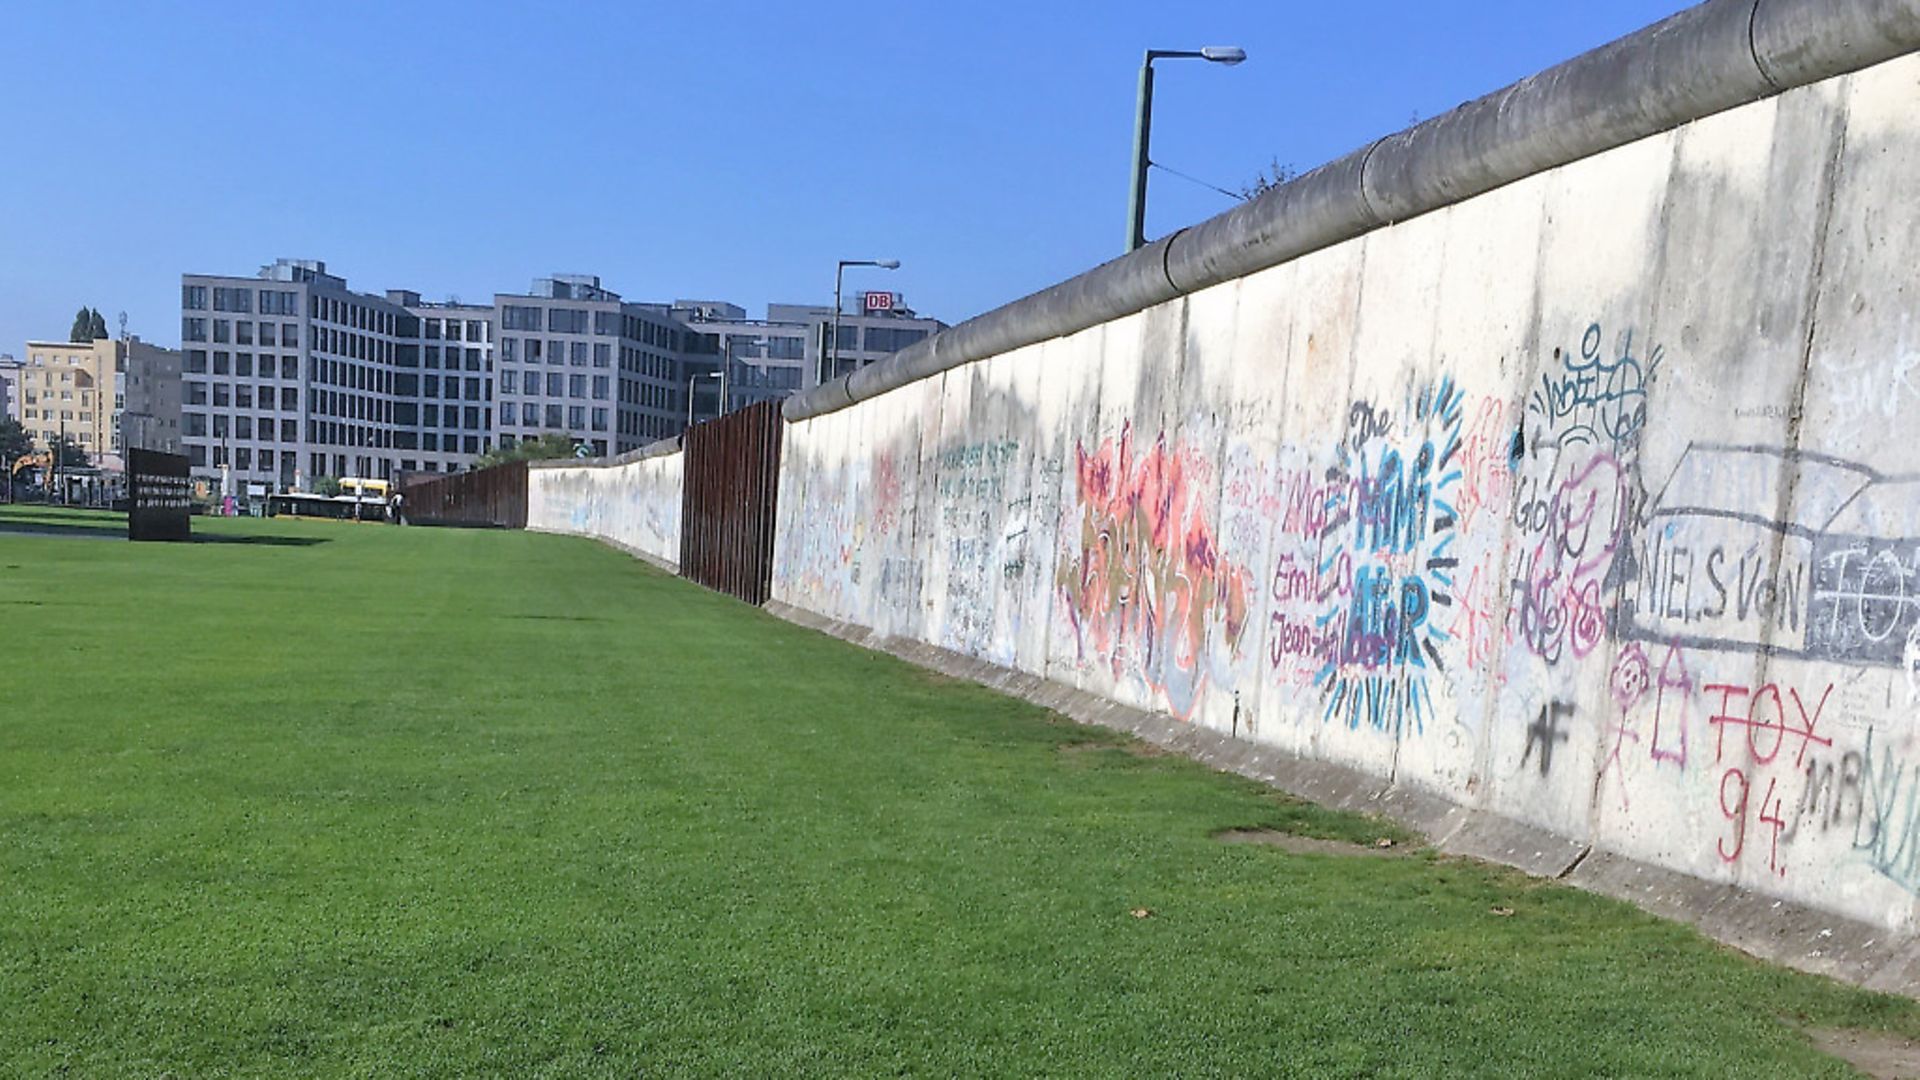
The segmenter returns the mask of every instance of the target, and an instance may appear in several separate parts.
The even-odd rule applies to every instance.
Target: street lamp
[[[1134,145],[1134,166],[1129,201],[1128,251],[1136,250],[1145,244],[1145,209],[1148,169],[1151,164],[1149,154],[1151,111],[1153,88],[1153,62],[1157,59],[1195,58],[1226,65],[1236,65],[1247,59],[1244,49],[1232,46],[1212,46],[1193,51],[1181,50],[1147,50],[1140,70]]]
[[[688,417],[687,426],[689,430],[694,424],[694,415],[695,403],[694,394],[697,381],[702,378],[723,378],[722,372],[702,372],[696,373],[689,378],[688,401]]]
[[[901,264],[897,259],[877,260],[841,260],[837,262],[836,273],[835,299],[832,323],[831,340],[829,345],[830,357],[825,358],[827,366],[819,381],[824,384],[829,379],[829,373],[837,374],[838,335],[842,298],[842,280],[844,269],[850,266],[869,266],[889,270],[897,270]]]

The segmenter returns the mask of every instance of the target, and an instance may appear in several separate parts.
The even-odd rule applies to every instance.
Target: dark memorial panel
[[[184,456],[134,448],[127,452],[129,538],[134,541],[190,541],[190,477],[188,461]]]

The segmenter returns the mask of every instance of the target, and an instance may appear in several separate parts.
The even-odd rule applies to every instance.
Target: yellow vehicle
[[[346,477],[339,480],[340,496],[350,498],[360,502],[376,503],[385,506],[390,492],[390,483],[384,480]]]

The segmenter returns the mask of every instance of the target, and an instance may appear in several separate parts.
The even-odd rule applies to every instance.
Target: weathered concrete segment
[[[669,570],[678,570],[682,501],[682,458],[675,440],[653,445],[616,458],[586,462],[558,461],[533,463],[528,474],[528,529],[587,536],[602,539]]]
[[[1190,741],[1225,738],[1274,774],[1314,766],[1304,792],[1339,805],[1398,805],[1446,844],[1675,910],[1754,950],[1810,956],[1835,926],[1860,928],[1824,969],[1911,990],[1920,854],[1920,441],[1904,435],[1920,414],[1920,57],[1910,56],[1920,6],[1893,1],[1812,5],[1709,3],[1661,32],[1693,67],[1630,97],[1640,114],[1672,116],[1667,88],[1729,82],[1744,102],[1521,178],[1469,167],[1406,182],[1452,203],[1244,275],[1233,260],[1210,265],[1219,283],[1066,333],[1036,333],[1017,346],[933,372],[791,425],[782,465],[773,595],[790,610],[1017,674],[1037,701],[1056,689],[1164,718]],[[1520,96],[1545,116],[1608,82],[1566,74]],[[1502,137],[1497,108],[1461,146],[1536,160]],[[1768,97],[1777,81],[1828,70],[1842,54],[1873,65]],[[1391,193],[1367,188],[1370,165],[1340,162],[1384,219]],[[1435,135],[1407,140],[1407,153],[1454,160]],[[1742,921],[1779,903],[1805,924]],[[1178,241],[1140,256],[1178,267]],[[1127,304],[1153,293],[1116,284]]]

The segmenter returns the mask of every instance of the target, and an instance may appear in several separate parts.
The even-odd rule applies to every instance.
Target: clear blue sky
[[[918,310],[956,322],[1116,256],[1123,241],[1135,80],[1141,49],[1239,43],[1251,58],[1238,68],[1179,61],[1158,66],[1154,158],[1232,189],[1275,160],[1305,169],[1684,8],[1682,0],[1547,4],[1534,0],[977,2],[789,5],[737,3],[97,3],[14,4],[0,46],[7,159],[0,176],[0,351],[18,353],[27,337],[64,336],[77,306],[92,305],[153,341],[177,343],[180,272],[248,273],[279,256],[322,258],[357,290],[410,289],[483,301],[552,271],[596,273],[629,299],[726,298],[759,315],[766,301],[820,302],[830,295],[835,258],[901,258],[902,271],[861,273],[851,284],[899,289]],[[1223,196],[1156,171],[1148,230],[1155,236],[1229,208]]]

